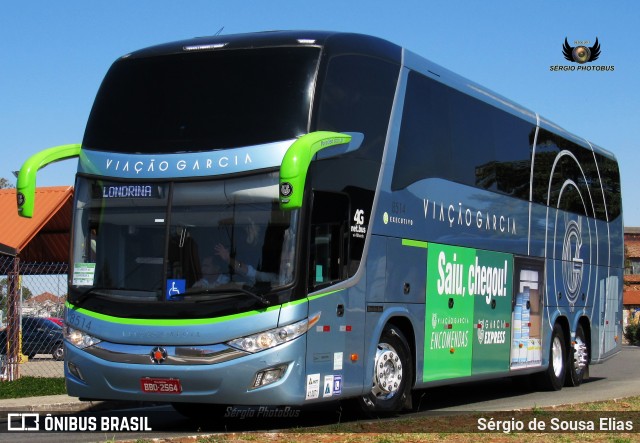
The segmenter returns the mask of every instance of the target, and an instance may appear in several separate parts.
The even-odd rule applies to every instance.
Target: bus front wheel
[[[386,326],[381,335],[375,355],[371,389],[368,393],[359,399],[360,406],[365,412],[390,413],[400,411],[409,399],[413,370],[408,343],[400,330],[393,326]]]
[[[548,369],[544,372],[539,374],[538,380],[539,384],[543,389],[555,391],[561,390],[565,382],[566,370],[566,347],[563,329],[557,322],[553,330],[551,340]]]

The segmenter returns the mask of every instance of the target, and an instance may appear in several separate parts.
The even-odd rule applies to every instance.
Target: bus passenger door
[[[346,363],[350,353],[359,351],[348,351],[347,341],[351,339],[355,325],[353,314],[362,315],[361,310],[353,309],[351,296],[354,292],[351,288],[335,289],[335,285],[346,279],[348,275],[348,267],[349,227],[348,223],[349,207],[349,198],[344,194],[315,191],[313,195],[313,207],[310,231],[308,282],[310,315],[321,312],[320,320],[308,333],[306,392],[306,400],[311,401],[319,399],[329,400],[329,396],[338,399],[345,394],[342,383],[352,378],[347,371],[354,369]]]

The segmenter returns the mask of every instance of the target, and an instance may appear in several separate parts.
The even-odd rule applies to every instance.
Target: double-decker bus
[[[65,372],[68,394],[79,398],[165,401],[187,415],[201,411],[204,405],[303,405],[353,398],[367,411],[388,412],[411,406],[411,391],[431,386],[508,376],[529,375],[551,390],[580,385],[592,364],[605,360],[621,349],[623,230],[619,172],[613,154],[566,131],[529,110],[388,41],[356,34],[309,31],[286,31],[200,38],[161,45],[124,55],[111,66],[97,94],[81,144],[50,148],[29,158],[20,172],[17,185],[19,212],[28,217],[33,213],[36,170],[52,161],[79,156],[75,191],[65,335]]]

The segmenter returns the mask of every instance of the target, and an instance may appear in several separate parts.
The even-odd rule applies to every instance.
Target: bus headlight
[[[252,353],[269,349],[292,340],[306,333],[311,327],[317,323],[320,317],[319,312],[312,316],[301,321],[285,326],[269,330],[255,334],[232,340],[226,343],[235,348]]]
[[[71,327],[65,324],[64,332],[64,336],[67,341],[74,346],[80,349],[84,349],[88,347],[93,346],[101,342],[101,340],[88,334],[84,332]]]

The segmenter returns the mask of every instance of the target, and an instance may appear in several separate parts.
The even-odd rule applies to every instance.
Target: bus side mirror
[[[54,147],[38,152],[26,160],[19,172],[16,185],[18,214],[23,217],[31,218],[33,216],[36,184],[36,175],[38,170],[53,162],[78,157],[81,149],[81,144],[68,144]]]
[[[351,134],[323,131],[317,131],[305,135],[297,139],[289,148],[285,154],[280,169],[279,191],[280,209],[289,210],[300,208],[302,204],[307,173],[312,159],[317,153],[320,158],[325,158],[358,149],[364,138],[362,134],[356,133]],[[337,148],[323,151],[322,155],[318,152],[332,147]]]

